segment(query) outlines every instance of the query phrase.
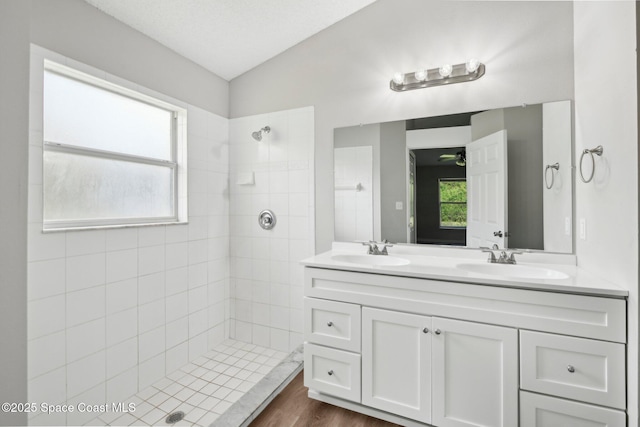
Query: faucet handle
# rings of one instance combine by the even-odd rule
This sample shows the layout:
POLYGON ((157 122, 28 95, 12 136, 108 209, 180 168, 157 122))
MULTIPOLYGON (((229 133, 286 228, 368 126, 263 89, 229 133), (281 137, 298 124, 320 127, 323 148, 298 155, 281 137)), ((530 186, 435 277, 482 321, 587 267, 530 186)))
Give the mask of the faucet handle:
POLYGON ((484 247, 480 247, 481 251, 483 252, 487 252, 489 253, 489 257, 487 261, 487 262, 492 263, 496 263, 497 261, 494 251, 499 250, 498 246, 494 243, 493 248, 484 247))
POLYGON ((362 245, 367 246, 369 247, 368 254, 374 254, 378 253, 379 250, 375 241, 371 240, 372 241, 365 242, 361 242, 362 245))
POLYGON ((388 255, 388 253, 387 248, 395 246, 386 239, 381 242, 381 243, 383 246, 383 247, 380 251, 380 253, 384 255, 388 255))
POLYGON ((508 254, 507 262, 510 264, 516 264, 516 260, 514 256, 515 255, 523 254, 525 252, 520 250, 515 250, 513 251, 509 251, 508 254))

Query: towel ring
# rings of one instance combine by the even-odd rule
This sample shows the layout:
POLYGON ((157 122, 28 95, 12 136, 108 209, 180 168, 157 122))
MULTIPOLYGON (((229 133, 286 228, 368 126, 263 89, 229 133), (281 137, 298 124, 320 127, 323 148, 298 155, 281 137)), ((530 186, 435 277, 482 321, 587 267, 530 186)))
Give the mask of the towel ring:
POLYGON ((600 145, 593 149, 584 149, 581 156, 580 161, 580 165, 579 170, 581 179, 585 183, 589 183, 593 179, 595 172, 595 160, 593 154, 600 156, 602 156, 603 152, 603 147, 600 145), (590 154, 592 164, 592 168, 591 173, 588 179, 585 178, 583 172, 583 159, 586 154, 590 154))
POLYGON ((551 165, 547 165, 546 164, 544 180, 545 178, 545 185, 547 189, 551 189, 553 187, 555 178, 555 173, 554 175, 553 169, 554 169, 559 172, 559 163, 556 162, 555 164, 551 165), (551 184, 548 183, 548 173, 547 173, 551 168, 551 184))

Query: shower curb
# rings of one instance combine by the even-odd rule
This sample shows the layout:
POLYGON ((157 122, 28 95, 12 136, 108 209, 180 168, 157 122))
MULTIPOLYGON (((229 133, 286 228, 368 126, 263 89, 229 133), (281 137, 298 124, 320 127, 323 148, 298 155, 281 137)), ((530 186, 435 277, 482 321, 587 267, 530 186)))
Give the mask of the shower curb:
POLYGON ((208 427, 247 427, 266 407, 293 379, 303 368, 303 345, 301 345, 277 365, 262 379, 236 402, 232 405, 217 419, 208 427))

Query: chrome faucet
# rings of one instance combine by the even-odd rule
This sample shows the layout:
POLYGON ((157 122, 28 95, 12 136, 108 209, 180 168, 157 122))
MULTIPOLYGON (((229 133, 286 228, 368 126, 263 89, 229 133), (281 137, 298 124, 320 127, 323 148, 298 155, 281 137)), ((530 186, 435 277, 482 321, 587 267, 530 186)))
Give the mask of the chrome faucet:
POLYGON ((487 262, 491 263, 506 264, 516 264, 516 260, 514 255, 523 253, 524 252, 515 250, 513 251, 508 251, 505 249, 500 249, 498 245, 494 244, 491 248, 481 247, 482 252, 488 252, 489 256, 487 262), (496 258, 495 252, 499 252, 499 256, 496 258))
POLYGON ((381 242, 370 241, 368 242, 362 242, 362 245, 368 246, 369 248, 367 253, 370 255, 388 255, 387 247, 393 247, 393 244, 390 244, 386 239, 381 242), (382 249, 378 248, 378 243, 383 245, 382 249))

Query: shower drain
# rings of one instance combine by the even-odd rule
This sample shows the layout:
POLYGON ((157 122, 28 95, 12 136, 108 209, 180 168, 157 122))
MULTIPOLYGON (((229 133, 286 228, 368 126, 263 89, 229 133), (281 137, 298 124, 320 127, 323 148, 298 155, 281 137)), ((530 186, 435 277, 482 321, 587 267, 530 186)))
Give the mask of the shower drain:
POLYGON ((172 413, 166 418, 165 422, 168 424, 172 424, 176 423, 180 421, 185 417, 185 413, 181 411, 177 411, 173 413, 172 413))

